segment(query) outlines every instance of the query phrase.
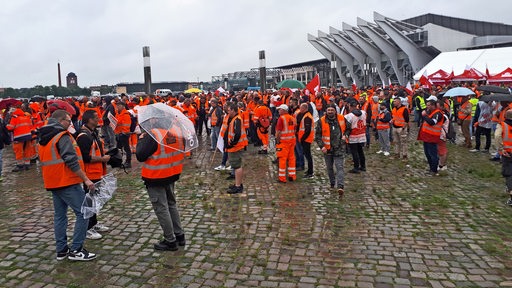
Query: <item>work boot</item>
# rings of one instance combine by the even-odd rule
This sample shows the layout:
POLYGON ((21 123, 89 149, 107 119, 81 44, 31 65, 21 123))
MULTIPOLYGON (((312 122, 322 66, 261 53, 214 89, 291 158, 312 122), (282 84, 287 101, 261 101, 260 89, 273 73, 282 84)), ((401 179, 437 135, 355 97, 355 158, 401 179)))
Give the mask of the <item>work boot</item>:
POLYGON ((155 250, 170 251, 176 251, 179 249, 176 241, 170 242, 164 239, 164 240, 154 244, 154 248, 155 250))
POLYGON ((186 244, 185 235, 183 234, 181 235, 175 235, 176 239, 177 242, 179 246, 185 246, 186 244))
POLYGON ((13 168, 12 172, 17 172, 24 171, 25 169, 24 165, 16 165, 14 169, 13 168))

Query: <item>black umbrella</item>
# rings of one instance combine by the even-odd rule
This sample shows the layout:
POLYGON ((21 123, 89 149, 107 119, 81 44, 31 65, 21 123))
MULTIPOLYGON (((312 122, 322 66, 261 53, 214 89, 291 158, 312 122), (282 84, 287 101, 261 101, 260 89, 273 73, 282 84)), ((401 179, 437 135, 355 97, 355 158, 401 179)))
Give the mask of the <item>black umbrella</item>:
POLYGON ((477 90, 484 92, 497 93, 510 94, 510 92, 507 88, 503 88, 498 86, 490 85, 484 85, 477 88, 477 90))
POLYGON ((33 95, 30 99, 30 102, 41 102, 46 101, 46 98, 42 96, 36 95, 34 97, 33 95))
POLYGON ((512 102, 512 94, 494 93, 490 94, 481 96, 479 99, 480 101, 489 102, 487 101, 491 101, 502 102, 500 101, 508 102, 512 102))

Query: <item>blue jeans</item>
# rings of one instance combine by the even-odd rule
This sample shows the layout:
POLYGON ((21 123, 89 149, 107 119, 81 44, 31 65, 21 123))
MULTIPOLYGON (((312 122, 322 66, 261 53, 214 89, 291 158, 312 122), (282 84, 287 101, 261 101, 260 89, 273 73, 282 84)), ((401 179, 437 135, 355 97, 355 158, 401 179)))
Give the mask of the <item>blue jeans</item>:
POLYGON ((82 184, 77 184, 61 189, 52 191, 54 210, 54 230, 56 242, 56 251, 59 252, 64 250, 67 246, 67 237, 66 232, 68 223, 67 212, 69 206, 75 214, 76 218, 73 235, 72 243, 70 249, 73 250, 80 250, 83 246, 85 240, 88 223, 88 219, 84 219, 81 209, 82 204, 85 197, 85 192, 83 189, 82 184))
POLYGON ((335 156, 331 154, 324 154, 324 158, 326 165, 329 178, 330 184, 333 188, 337 183, 337 188, 344 188, 344 157, 342 156, 335 156), (335 175, 334 167, 336 167, 336 173, 335 175))
POLYGON ((428 143, 424 142, 423 144, 424 148, 424 152, 426 156, 427 160, 429 164, 430 171, 436 173, 438 172, 439 160, 438 154, 437 143, 428 143))
POLYGON ((297 168, 302 167, 303 169, 305 165, 304 156, 304 155, 301 143, 297 140, 296 141, 295 147, 294 149, 296 161, 295 160, 296 165, 295 165, 297 168))
POLYGON ((220 132, 220 127, 217 127, 215 126, 210 129, 212 130, 210 135, 211 139, 211 149, 217 149, 216 146, 217 146, 217 142, 220 132))

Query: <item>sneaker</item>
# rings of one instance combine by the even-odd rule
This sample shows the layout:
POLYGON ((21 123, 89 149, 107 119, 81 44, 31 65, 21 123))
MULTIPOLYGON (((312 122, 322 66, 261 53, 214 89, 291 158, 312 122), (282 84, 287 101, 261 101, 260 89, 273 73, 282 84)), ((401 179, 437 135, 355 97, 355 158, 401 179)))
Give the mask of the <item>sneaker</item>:
POLYGON ((224 171, 228 171, 232 170, 232 167, 230 166, 225 166, 224 169, 224 171))
POLYGON ((380 150, 376 152, 376 154, 380 154, 384 152, 385 151, 380 150))
POLYGON ((439 166, 438 171, 443 171, 447 170, 447 166, 446 165, 444 166, 439 166))
POLYGON ((102 224, 98 223, 92 228, 96 231, 99 232, 105 232, 110 230, 110 228, 102 224))
POLYGON ((235 175, 230 174, 227 178, 226 176, 226 180, 230 180, 235 179, 235 175))
POLYGON ((88 261, 92 260, 96 258, 96 254, 88 252, 85 248, 82 248, 82 249, 69 252, 68 257, 69 260, 76 261, 88 261))
POLYGON ((226 192, 229 194, 235 194, 242 193, 243 191, 243 187, 242 185, 240 186, 233 186, 229 187, 228 191, 226 192))
POLYGON ((177 241, 170 242, 164 239, 158 243, 154 244, 154 248, 155 250, 170 251, 176 251, 179 249, 177 243, 177 241))
POLYGON ((86 234, 86 238, 89 239, 94 240, 101 239, 102 237, 102 235, 97 232, 92 228, 88 230, 87 230, 86 234))
POLYGON ((225 166, 224 165, 220 165, 216 167, 215 166, 214 170, 219 171, 225 170, 225 166))
POLYGON ((388 156, 391 154, 388 152, 384 152, 383 154, 384 156, 388 156))
POLYGON ((366 168, 364 167, 360 168, 359 167, 359 171, 364 172, 366 172, 366 168))
POLYGON ((12 172, 17 172, 24 171, 25 169, 24 165, 16 165, 14 169, 13 168, 12 172))
POLYGON ((63 260, 68 257, 70 251, 68 247, 66 245, 65 249, 64 249, 59 252, 57 252, 56 260, 63 260))
POLYGON ((313 178, 314 176, 314 174, 312 173, 310 174, 307 173, 302 177, 307 179, 308 178, 313 178))
POLYGON ((507 205, 512 206, 512 198, 510 198, 506 203, 507 205))
POLYGON ((469 152, 478 152, 481 150, 477 149, 473 149, 469 150, 469 152))
POLYGON ((485 149, 480 152, 486 153, 489 153, 489 149, 485 149))
POLYGON ((338 188, 337 192, 338 192, 339 197, 343 197, 344 193, 344 189, 342 188, 338 188))
POLYGON ((174 235, 176 236, 176 240, 179 246, 185 246, 186 244, 185 235, 183 234, 181 235, 174 235))

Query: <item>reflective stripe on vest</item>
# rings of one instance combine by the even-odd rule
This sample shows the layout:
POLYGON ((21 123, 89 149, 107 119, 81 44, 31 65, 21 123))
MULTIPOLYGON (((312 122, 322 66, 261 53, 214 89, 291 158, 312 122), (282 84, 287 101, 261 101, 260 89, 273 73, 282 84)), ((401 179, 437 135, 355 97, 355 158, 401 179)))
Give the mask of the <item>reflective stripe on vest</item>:
POLYGON ((308 136, 305 140, 305 142, 310 143, 312 143, 314 138, 314 124, 313 126, 314 121, 312 116, 311 113, 308 112, 307 111, 301 120, 298 133, 298 140, 300 141, 305 133, 305 126, 304 122, 305 118, 307 118, 311 119, 311 121, 312 125, 311 130, 308 136))
MULTIPOLYGON (((379 120, 377 122, 377 130, 382 130, 389 129, 390 127, 390 123, 388 122, 383 122, 379 120)), ((379 115, 379 119, 380 119, 384 118, 385 114, 386 113, 380 113, 379 115)))
MULTIPOLYGON (((331 146, 330 139, 330 126, 327 122, 325 114, 321 119, 322 139, 324 146, 327 150, 330 150, 331 146)), ((337 118, 338 124, 341 130, 341 132, 342 136, 345 132, 346 126, 345 121, 345 117, 344 119, 343 115, 337 114, 337 118)))
MULTIPOLYGON (((444 117, 441 120, 433 126, 429 124, 425 121, 422 125, 421 130, 422 131, 428 134, 436 136, 440 136, 441 134, 444 117)), ((441 113, 441 110, 437 109, 436 109, 431 113, 430 113, 428 117, 431 118, 432 118, 434 114, 438 112, 441 113)))
POLYGON ((54 136, 48 144, 39 146, 39 154, 44 184, 45 188, 51 190, 78 184, 83 182, 83 180, 67 166, 61 157, 57 152, 57 144, 63 135, 68 134, 77 155, 80 169, 84 170, 84 165, 79 147, 74 139, 68 131, 62 131, 54 136))
POLYGON ((170 177, 181 173, 184 156, 182 149, 184 144, 180 142, 177 137, 174 142, 166 142, 165 136, 169 137, 168 133, 173 133, 162 129, 152 129, 151 132, 158 144, 158 148, 142 165, 141 173, 142 177, 150 179, 161 179, 170 177))
POLYGON ((295 120, 292 115, 287 114, 285 114, 281 116, 283 119, 283 129, 281 132, 280 137, 280 141, 283 142, 295 142, 295 120))

